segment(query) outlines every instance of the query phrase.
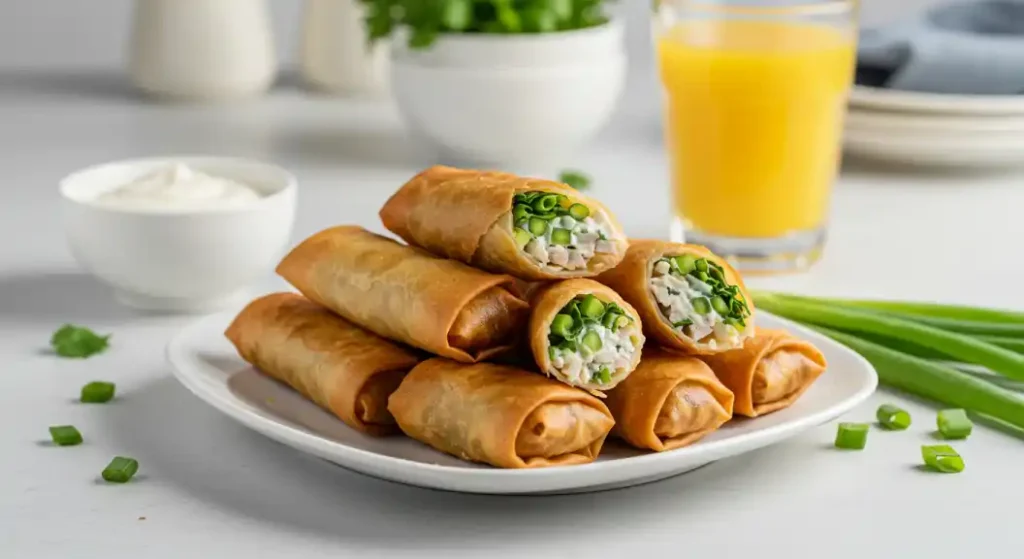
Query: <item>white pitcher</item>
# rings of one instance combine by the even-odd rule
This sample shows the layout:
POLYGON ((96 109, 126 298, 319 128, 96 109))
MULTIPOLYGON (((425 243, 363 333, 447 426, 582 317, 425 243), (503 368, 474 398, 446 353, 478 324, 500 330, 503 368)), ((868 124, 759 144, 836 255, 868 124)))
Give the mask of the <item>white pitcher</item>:
POLYGON ((386 41, 379 41, 373 47, 369 46, 367 33, 364 26, 365 8, 358 0, 308 0, 306 6, 305 21, 302 40, 301 69, 304 80, 314 88, 334 93, 362 96, 384 96, 388 89, 388 47, 386 41))
POLYGON ((249 96, 265 92, 274 80, 277 67, 269 10, 265 0, 137 0, 130 49, 130 74, 135 85, 144 91, 159 97, 199 100, 229 99, 249 96))

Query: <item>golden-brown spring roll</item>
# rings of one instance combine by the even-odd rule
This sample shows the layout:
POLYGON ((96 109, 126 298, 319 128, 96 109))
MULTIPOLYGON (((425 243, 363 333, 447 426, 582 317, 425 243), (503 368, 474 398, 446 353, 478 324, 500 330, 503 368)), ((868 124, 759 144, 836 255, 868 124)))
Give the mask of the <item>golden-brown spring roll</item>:
POLYGON ((649 348, 644 350, 639 366, 619 386, 608 392, 606 402, 616 422, 611 435, 619 437, 635 447, 657 451, 671 450, 691 444, 717 429, 732 417, 734 396, 715 376, 711 369, 698 358, 675 354, 656 348, 649 348))
POLYGON ((504 468, 530 468, 588 463, 596 458, 614 422, 606 406, 598 399, 582 391, 524 370, 491 363, 463 364, 440 358, 434 358, 423 362, 413 369, 391 397, 388 406, 402 430, 409 436, 436 449, 466 460, 481 462, 504 468))
POLYGON ((702 357, 720 379, 735 395, 734 413, 750 417, 755 417, 788 407, 800 397, 825 370, 827 365, 824 357, 819 350, 810 343, 794 337, 785 331, 760 329, 755 337, 747 341, 743 347, 729 352, 702 357))
POLYGON ((385 227, 412 245, 420 246, 431 252, 497 273, 505 273, 527 280, 558 279, 593 276, 618 264, 624 256, 628 243, 621 226, 605 206, 562 183, 489 171, 465 170, 435 165, 418 174, 393 195, 381 209, 380 216, 385 227))
POLYGON ((601 391, 611 389, 625 379, 638 365, 645 340, 640 319, 635 309, 608 287, 589 279, 572 279, 550 285, 534 295, 531 301, 533 307, 529 324, 529 337, 532 354, 537 365, 545 374, 567 384, 585 389, 602 398, 601 391))
POLYGON ((741 347, 746 339, 754 335, 754 306, 739 274, 723 259, 701 246, 654 240, 633 240, 622 263, 594 279, 613 289, 637 309, 643 323, 645 334, 665 347, 695 355, 714 354, 741 347))
POLYGON ((235 319, 225 333, 243 359, 264 373, 289 385, 304 396, 335 415, 352 428, 373 435, 384 435, 398 431, 393 417, 387 409, 387 400, 409 370, 421 360, 414 352, 367 332, 297 294, 289 293, 276 293, 259 298, 249 304, 235 319))
POLYGON ((457 262, 436 257, 421 250, 409 247, 354 226, 340 226, 317 233, 294 248, 278 266, 277 272, 310 299, 334 311, 350 321, 381 336, 463 362, 473 362, 495 355, 515 346, 521 340, 529 314, 529 306, 519 295, 514 278, 486 273, 457 262))

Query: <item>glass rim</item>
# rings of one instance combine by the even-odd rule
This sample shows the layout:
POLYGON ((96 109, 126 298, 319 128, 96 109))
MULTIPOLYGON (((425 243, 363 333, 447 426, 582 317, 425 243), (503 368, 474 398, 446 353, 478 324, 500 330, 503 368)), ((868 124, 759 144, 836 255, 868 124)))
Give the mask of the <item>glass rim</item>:
POLYGON ((812 3, 797 3, 798 0, 791 0, 793 4, 786 4, 774 6, 763 6, 753 5, 747 6, 716 3, 712 0, 658 0, 659 7, 676 7, 697 10, 711 14, 730 15, 775 16, 797 15, 803 16, 843 15, 857 10, 861 0, 819 0, 812 3))

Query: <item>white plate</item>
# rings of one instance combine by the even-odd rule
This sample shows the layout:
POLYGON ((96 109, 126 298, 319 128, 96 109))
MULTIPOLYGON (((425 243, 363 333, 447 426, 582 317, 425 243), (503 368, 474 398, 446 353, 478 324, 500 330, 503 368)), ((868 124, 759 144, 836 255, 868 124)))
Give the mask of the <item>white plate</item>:
POLYGON ((695 469, 710 462, 775 443, 834 419, 864 400, 876 389, 877 377, 870 364, 854 352, 818 334, 761 312, 758 323, 765 327, 783 327, 813 342, 826 356, 830 368, 793 407, 755 420, 737 420, 693 446, 662 453, 642 453, 615 443, 607 444, 599 459, 592 464, 523 470, 505 470, 465 462, 441 453, 406 437, 375 438, 358 433, 284 386, 255 371, 238 357, 223 334, 234 313, 211 315, 184 329, 168 344, 167 356, 179 381, 200 398, 246 426, 284 444, 361 473, 393 481, 430 488, 474 493, 515 494, 573 493, 618 488, 658 480, 695 469))
POLYGON ((922 112, 984 115, 1003 114, 1017 114, 1024 115, 1024 95, 962 95, 927 93, 897 90, 856 85, 852 89, 849 100, 850 106, 890 111, 905 112, 922 112))
POLYGON ((1009 138, 1024 139, 1024 115, 991 115, 987 116, 967 115, 953 115, 926 113, 900 113, 852 108, 847 113, 845 125, 846 129, 885 134, 908 134, 927 133, 931 135, 950 135, 977 134, 989 137, 993 134, 1001 134, 1009 138))
POLYGON ((844 151, 849 154, 880 161, 896 163, 941 167, 988 168, 1005 168, 1024 165, 1024 134, 984 133, 939 134, 922 131, 905 131, 901 133, 886 130, 855 128, 847 128, 844 132, 844 151))

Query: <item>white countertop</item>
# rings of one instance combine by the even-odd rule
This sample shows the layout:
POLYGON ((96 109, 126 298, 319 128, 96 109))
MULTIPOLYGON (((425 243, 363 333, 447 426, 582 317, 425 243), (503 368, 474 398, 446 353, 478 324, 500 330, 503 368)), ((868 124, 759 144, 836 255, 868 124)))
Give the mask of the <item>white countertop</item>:
MULTIPOLYGON (((415 489, 354 474, 267 440, 203 404, 173 380, 162 354, 167 338, 192 318, 141 316, 116 305, 107 291, 77 269, 63 242, 56 185, 62 175, 92 163, 135 156, 173 154, 234 154, 271 160, 291 168, 300 179, 299 214, 294 241, 330 224, 352 222, 378 229, 376 209, 404 180, 431 161, 403 140, 398 120, 386 106, 309 97, 290 89, 247 104, 215 107, 147 105, 104 79, 36 76, 14 81, 7 74, 0 88, 0 239, 0 472, 0 556, 7 557, 351 557, 565 557, 604 556, 907 558, 989 557, 1011 552, 1024 490, 1019 471, 1024 461, 1024 442, 980 426, 969 440, 956 445, 968 464, 963 474, 942 476, 919 471, 919 446, 929 442, 935 413, 929 407, 883 390, 846 417, 867 422, 880 402, 900 402, 914 414, 916 426, 908 433, 871 432, 868 448, 858 454, 832 450, 835 424, 823 426, 780 445, 717 463, 680 477, 632 489, 567 497, 509 498, 463 495, 415 489), (110 352, 84 361, 63 360, 44 354, 51 332, 63 322, 77 322, 114 335, 110 352), (116 453, 136 457, 142 466, 134 481, 124 487, 97 482, 99 472, 116 453), (80 385, 97 378, 117 382, 119 398, 105 407, 74 404, 80 385), (67 423, 79 426, 87 443, 74 449, 49 447, 47 426, 67 423)), ((848 166, 835 193, 830 243, 825 258, 808 274, 752 281, 755 286, 823 294, 923 299, 1024 308, 1024 269, 1015 240, 1024 237, 1024 175, 926 174, 848 166)), ((593 193, 613 208, 632 236, 664 236, 668 219, 666 173, 654 112, 635 101, 592 147, 565 165, 584 169, 597 179, 593 193)), ((283 285, 268 277, 264 290, 283 285)))

